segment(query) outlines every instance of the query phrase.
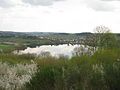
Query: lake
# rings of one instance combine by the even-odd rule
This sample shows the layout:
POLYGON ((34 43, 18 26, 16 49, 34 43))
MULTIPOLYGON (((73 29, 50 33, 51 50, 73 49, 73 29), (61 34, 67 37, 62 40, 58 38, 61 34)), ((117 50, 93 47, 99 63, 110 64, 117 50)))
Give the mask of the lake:
POLYGON ((55 46, 57 45, 51 45, 53 46, 49 45, 38 46, 34 48, 27 47, 25 50, 21 50, 20 49, 19 54, 25 54, 29 53, 30 54, 34 54, 39 55, 44 52, 48 52, 52 55, 51 56, 59 57, 60 55, 69 56, 67 57, 72 57, 73 53, 75 49, 75 48, 79 48, 80 47, 84 48, 84 51, 87 51, 87 46, 85 49, 84 45, 72 45, 62 44, 64 45, 59 45, 55 46))

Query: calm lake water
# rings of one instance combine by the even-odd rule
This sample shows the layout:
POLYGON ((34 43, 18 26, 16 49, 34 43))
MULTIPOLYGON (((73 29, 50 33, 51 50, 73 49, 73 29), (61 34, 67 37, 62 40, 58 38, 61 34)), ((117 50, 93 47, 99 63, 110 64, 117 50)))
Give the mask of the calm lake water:
POLYGON ((20 54, 27 54, 27 53, 40 55, 42 52, 50 52, 51 55, 56 57, 60 57, 58 56, 62 55, 70 57, 73 55, 74 48, 79 47, 84 45, 70 45, 64 44, 62 45, 56 45, 58 46, 52 45, 53 46, 49 45, 37 46, 36 48, 32 48, 28 47, 28 48, 24 50, 20 50, 19 53, 20 54))
POLYGON ((86 46, 86 47, 83 45, 72 45, 62 44, 64 45, 59 45, 55 46, 57 45, 51 45, 53 46, 49 45, 38 46, 34 48, 31 48, 29 47, 24 50, 20 50, 19 52, 13 52, 16 54, 25 54, 29 53, 30 54, 41 55, 45 55, 45 52, 50 52, 46 54, 50 54, 51 56, 58 57, 62 55, 63 56, 67 56, 71 58, 73 55, 73 54, 76 55, 76 52, 79 52, 79 55, 81 55, 81 53, 88 53, 88 52, 91 53, 94 53, 90 51, 90 52, 89 52, 90 49, 92 47, 86 46))

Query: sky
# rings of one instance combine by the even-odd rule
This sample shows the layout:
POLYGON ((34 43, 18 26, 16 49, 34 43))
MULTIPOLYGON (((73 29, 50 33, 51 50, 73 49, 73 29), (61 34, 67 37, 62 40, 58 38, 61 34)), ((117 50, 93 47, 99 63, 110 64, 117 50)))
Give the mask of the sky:
POLYGON ((26 32, 62 32, 73 33, 90 32, 94 32, 94 30, 97 26, 102 25, 103 25, 110 28, 111 31, 115 33, 120 33, 120 0, 0 0, 0 31, 7 31, 26 32))

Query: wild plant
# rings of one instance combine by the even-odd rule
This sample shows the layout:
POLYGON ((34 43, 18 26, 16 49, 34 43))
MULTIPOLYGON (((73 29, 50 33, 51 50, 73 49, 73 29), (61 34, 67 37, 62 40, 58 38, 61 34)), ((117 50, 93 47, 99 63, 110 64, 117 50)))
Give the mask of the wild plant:
POLYGON ((8 63, 4 63, 0 62, 0 89, 9 90, 18 90, 22 88, 23 88, 25 83, 30 81, 31 78, 37 70, 37 65, 35 63, 23 65, 24 64, 20 64, 12 65, 8 63))

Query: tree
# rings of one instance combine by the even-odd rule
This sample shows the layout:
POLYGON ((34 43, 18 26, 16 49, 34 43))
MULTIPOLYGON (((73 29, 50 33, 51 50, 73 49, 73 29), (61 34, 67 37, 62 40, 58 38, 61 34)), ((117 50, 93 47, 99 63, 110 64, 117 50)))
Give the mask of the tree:
POLYGON ((111 31, 108 27, 101 25, 99 26, 98 26, 94 29, 94 33, 90 35, 86 36, 86 38, 84 42, 84 45, 88 45, 94 47, 96 48, 94 49, 99 48, 110 48, 117 47, 117 40, 115 34, 111 33, 111 31))
POLYGON ((111 33, 111 31, 108 27, 101 25, 99 27, 98 25, 95 29, 95 40, 96 38, 95 42, 96 40, 96 45, 100 48, 113 48, 117 46, 117 40, 115 34, 111 33))

